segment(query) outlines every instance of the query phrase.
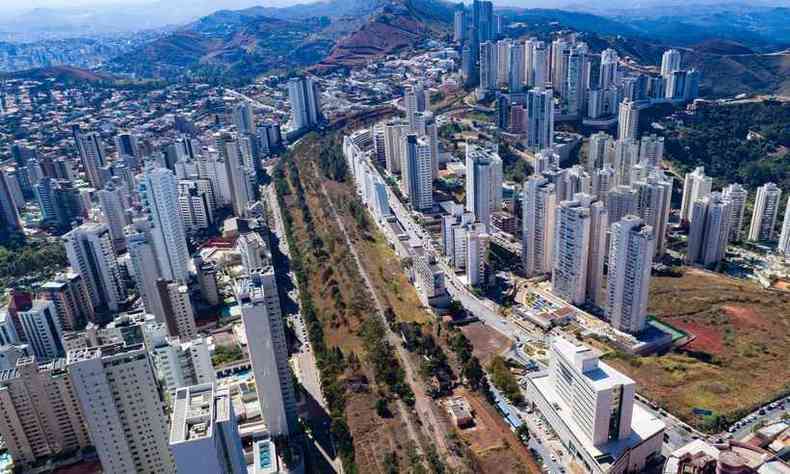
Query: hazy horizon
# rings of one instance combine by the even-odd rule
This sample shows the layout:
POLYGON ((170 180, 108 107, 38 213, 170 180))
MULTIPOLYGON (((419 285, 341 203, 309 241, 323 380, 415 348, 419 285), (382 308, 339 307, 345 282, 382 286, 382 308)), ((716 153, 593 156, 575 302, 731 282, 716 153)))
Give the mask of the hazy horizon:
MULTIPOLYGON (((28 0, 24 2, 0 2, 0 12, 8 12, 23 13, 38 9, 70 10, 90 8, 125 7, 164 6, 168 7, 179 6, 190 9, 239 9, 253 6, 276 7, 283 7, 298 4, 307 4, 319 2, 326 2, 331 0, 28 0)), ((688 4, 730 3, 735 4, 790 5, 790 3, 780 0, 693 0, 689 1, 673 0, 611 0, 606 4, 606 8, 637 8, 679 3, 688 4)), ((502 6, 525 7, 539 7, 537 8, 580 6, 597 9, 601 7, 600 3, 594 0, 493 0, 495 5, 502 6)), ((468 4, 471 0, 461 0, 468 4)))

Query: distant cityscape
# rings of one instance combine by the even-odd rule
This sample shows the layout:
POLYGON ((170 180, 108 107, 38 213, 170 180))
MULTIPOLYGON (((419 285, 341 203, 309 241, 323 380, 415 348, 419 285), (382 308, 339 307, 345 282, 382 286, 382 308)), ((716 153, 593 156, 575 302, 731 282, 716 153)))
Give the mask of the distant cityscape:
MULTIPOLYGON (((659 64, 644 64, 564 27, 548 34, 508 37, 509 19, 489 1, 454 6, 447 34, 352 68, 266 74, 243 86, 191 79, 118 83, 7 76, 0 83, 0 255, 38 263, 0 275, 0 468, 3 472, 170 473, 531 472, 704 474, 711 473, 790 473, 790 394, 787 390, 787 333, 770 333, 787 324, 787 313, 764 315, 748 306, 771 300, 786 310, 790 285, 790 197, 783 194, 784 175, 766 177, 757 188, 707 175, 704 165, 684 169, 671 160, 665 123, 693 122, 701 111, 744 101, 787 105, 787 97, 710 99, 700 96, 701 73, 690 65, 683 48, 666 48, 659 64), (672 398, 700 360, 706 364, 704 381, 731 410, 719 414, 720 400, 679 407, 672 398), (772 361, 753 375, 777 380, 752 398, 752 380, 720 380, 726 354, 772 361), (743 293, 722 296, 722 311, 705 309, 715 330, 694 318, 697 293, 680 285, 693 277, 704 279, 703 291, 743 293), (741 348, 730 324, 734 320, 776 342, 741 348), (657 299, 689 309, 670 321, 657 299), (676 385, 660 385, 661 369, 670 372, 676 385)), ((12 70, 60 64, 91 68, 130 45, 96 39, 76 49, 38 46, 0 54, 0 69, 12 70)), ((738 140, 766 141, 756 128, 738 140)))

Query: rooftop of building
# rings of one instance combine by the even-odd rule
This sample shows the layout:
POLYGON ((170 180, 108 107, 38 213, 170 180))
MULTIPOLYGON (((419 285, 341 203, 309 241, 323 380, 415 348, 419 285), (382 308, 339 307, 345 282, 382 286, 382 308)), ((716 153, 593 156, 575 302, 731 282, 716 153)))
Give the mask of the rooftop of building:
POLYGON ((133 344, 129 345, 118 342, 97 347, 90 347, 82 348, 70 351, 67 356, 67 362, 69 365, 80 362, 95 359, 107 358, 119 356, 145 354, 145 348, 143 344, 133 344))
POLYGON ((592 388, 599 391, 621 385, 633 385, 636 383, 630 378, 605 363, 601 362, 599 352, 580 343, 561 337, 555 337, 552 342, 553 349, 559 353, 567 362, 578 370, 585 378, 592 388))
MULTIPOLYGON (((203 384, 179 388, 176 392, 174 397, 170 438, 170 443, 175 444, 209 438, 213 437, 213 426, 216 415, 215 408, 221 404, 216 403, 214 388, 212 384, 203 384)), ((227 407, 223 407, 225 414, 224 418, 227 419, 227 407)))

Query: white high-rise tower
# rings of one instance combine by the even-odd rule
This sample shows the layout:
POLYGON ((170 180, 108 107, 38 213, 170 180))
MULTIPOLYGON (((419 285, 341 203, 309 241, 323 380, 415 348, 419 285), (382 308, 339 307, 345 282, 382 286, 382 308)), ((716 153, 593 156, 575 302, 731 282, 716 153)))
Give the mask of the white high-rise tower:
POLYGON ((533 175, 524 183, 524 201, 522 207, 523 214, 522 221, 523 228, 522 255, 525 274, 529 277, 549 273, 552 267, 554 242, 556 198, 555 186, 542 176, 533 175))
POLYGON ((653 256, 655 252, 655 237, 652 227, 645 225, 638 216, 629 215, 612 225, 609 254, 606 315, 615 329, 631 334, 636 334, 644 330, 646 324, 647 308, 653 256))
POLYGON ((270 433, 274 436, 293 434, 298 428, 295 394, 288 359, 288 352, 274 272, 272 266, 267 268, 250 271, 247 276, 237 281, 236 290, 247 340, 262 416, 270 433))
POLYGON ((758 188, 753 211, 748 237, 752 241, 769 241, 774 239, 775 233, 775 225, 781 201, 782 190, 777 187, 774 183, 768 183, 758 188))
POLYGON ((152 225, 151 234, 161 273, 166 279, 186 282, 188 278, 189 251, 187 246, 186 235, 179 209, 177 179, 170 170, 163 168, 149 167, 146 171, 140 186, 144 206, 148 212, 152 225))

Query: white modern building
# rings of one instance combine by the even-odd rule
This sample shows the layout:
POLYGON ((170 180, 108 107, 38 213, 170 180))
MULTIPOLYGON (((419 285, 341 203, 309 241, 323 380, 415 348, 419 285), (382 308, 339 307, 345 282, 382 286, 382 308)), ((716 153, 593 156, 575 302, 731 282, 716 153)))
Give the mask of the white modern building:
POLYGON ((154 247, 146 234, 150 235, 150 223, 146 220, 136 222, 126 229, 127 249, 131 265, 131 275, 146 310, 151 314, 155 315, 159 321, 164 322, 164 308, 158 291, 157 282, 162 277, 154 247))
POLYGON ((790 256, 790 198, 788 198, 787 204, 785 210, 784 218, 781 232, 778 244, 777 251, 785 255, 786 256, 790 256))
POLYGON ((691 214, 693 203, 705 197, 711 193, 712 183, 712 178, 705 175, 704 171, 704 167, 697 167, 694 171, 685 175, 681 207, 681 213, 680 217, 682 222, 690 222, 692 216, 691 214))
POLYGON ((775 235, 776 220, 781 203, 782 190, 777 187, 775 183, 768 183, 758 188, 753 210, 752 218, 748 235, 748 239, 752 241, 770 241, 774 239, 775 235))
POLYGON ((417 129, 416 113, 426 113, 429 109, 429 96, 422 83, 419 82, 414 85, 406 88, 404 99, 404 105, 406 110, 407 122, 411 131, 416 133, 417 129))
POLYGON ((70 351, 67 358, 68 370, 76 394, 83 411, 86 425, 104 471, 120 474, 169 474, 177 472, 168 445, 168 420, 164 408, 165 404, 152 363, 143 345, 112 344, 99 347, 87 348, 70 351))
POLYGON ((52 301, 35 299, 29 309, 18 311, 18 317, 21 324, 25 339, 32 349, 33 353, 38 360, 45 361, 65 356, 62 340, 63 335, 62 324, 58 316, 55 306, 52 301))
POLYGON ((607 219, 607 212, 603 203, 590 194, 578 193, 573 199, 561 202, 557 208, 554 240, 552 278, 552 291, 571 304, 580 305, 586 302, 593 304, 600 304, 605 254, 607 219))
POLYGON ((466 258, 466 270, 468 283, 472 286, 479 286, 485 283, 486 278, 487 256, 490 238, 486 231, 485 225, 479 224, 473 224, 466 232, 466 237, 467 241, 466 248, 467 253, 466 258))
POLYGON ((409 200, 413 209, 421 211, 433 208, 433 185, 431 151, 430 143, 423 137, 419 137, 415 134, 409 134, 403 137, 401 145, 402 161, 402 186, 404 193, 409 200))
POLYGON ((653 228, 647 225, 637 216, 628 215, 611 226, 607 282, 607 296, 606 317, 615 329, 631 334, 637 334, 645 329, 652 264, 656 242, 653 228))
POLYGON ((553 259, 555 220, 557 201, 555 186, 544 177, 537 175, 533 175, 524 183, 524 196, 522 210, 523 237, 522 242, 522 256, 525 273, 528 277, 549 273, 552 267, 553 259))
POLYGON ((126 298, 126 291, 115 256, 111 237, 107 226, 103 224, 87 223, 76 228, 63 236, 64 243, 71 268, 82 276, 93 304, 94 308, 113 311, 117 311, 126 298))
POLYGON ((184 226, 181 217, 178 202, 178 189, 176 177, 170 170, 163 168, 149 167, 144 174, 140 187, 140 192, 144 206, 149 215, 152 226, 150 232, 158 261, 160 271, 165 278, 169 280, 187 281, 189 272, 189 254, 184 226))
POLYGON ((490 228, 491 222, 490 215, 500 207, 502 199, 502 162, 497 153, 489 149, 466 143, 466 209, 474 215, 476 221, 484 225, 486 229, 490 228))
POLYGON ((644 471, 647 465, 660 457, 665 424, 635 401, 635 382, 610 366, 600 361, 598 353, 580 343, 555 336, 551 342, 549 370, 529 376, 527 386, 527 398, 544 417, 568 452, 586 472, 597 474, 621 474, 644 471))
POLYGON ((190 340, 168 337, 157 337, 151 341, 152 347, 149 348, 155 368, 165 389, 172 392, 181 387, 199 384, 213 383, 217 379, 211 360, 209 348, 209 341, 201 337, 190 340))
POLYGON ((120 189, 116 188, 111 181, 104 189, 98 191, 97 195, 102 212, 103 221, 108 227, 115 251, 122 252, 125 248, 124 227, 129 223, 123 203, 123 198, 120 189))
POLYGON ((748 192, 744 187, 737 183, 733 183, 725 187, 722 191, 723 198, 731 202, 731 207, 730 241, 735 242, 740 241, 743 237, 743 231, 745 210, 748 192))
POLYGON ((730 202, 722 197, 721 193, 714 192, 709 195, 694 202, 692 209, 692 217, 688 243, 688 247, 686 259, 688 263, 706 266, 715 265, 725 257, 727 244, 729 242, 732 211, 730 202))
POLYGON ((181 387, 175 392, 173 405, 172 422, 170 432, 170 448, 173 454, 177 472, 186 473, 247 474, 247 469, 238 424, 228 388, 215 388, 212 383, 181 387))
POLYGON ((290 79, 287 86, 291 108, 292 122, 292 129, 296 131, 312 128, 318 125, 322 119, 320 90, 317 81, 310 77, 300 77, 290 79))
POLYGON ((262 414, 268 430, 274 436, 291 434, 298 429, 295 394, 288 359, 288 352, 275 277, 273 268, 269 267, 249 272, 247 276, 237 281, 236 287, 237 299, 239 303, 257 390, 262 414))
POLYGON ((664 78, 670 75, 674 72, 681 70, 681 64, 682 56, 680 51, 676 49, 669 49, 663 53, 662 57, 661 70, 661 74, 664 78))
POLYGON ((639 113, 639 109, 635 102, 625 98, 621 103, 620 102, 618 120, 618 140, 631 139, 638 139, 639 113))
POLYGON ((653 169, 645 179, 634 182, 633 186, 637 194, 637 205, 639 216, 655 230, 656 242, 656 256, 660 257, 665 253, 667 241, 667 230, 671 208, 672 180, 666 177, 661 169, 653 169))

